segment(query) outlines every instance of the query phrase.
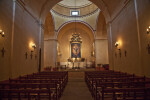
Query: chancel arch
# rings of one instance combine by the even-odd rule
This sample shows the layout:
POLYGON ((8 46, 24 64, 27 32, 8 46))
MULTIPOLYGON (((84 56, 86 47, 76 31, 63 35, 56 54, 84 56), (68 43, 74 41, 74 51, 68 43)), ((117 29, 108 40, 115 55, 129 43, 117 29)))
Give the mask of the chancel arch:
MULTIPOLYGON (((58 62, 63 65, 67 66, 71 68, 74 66, 69 64, 71 63, 68 62, 69 58, 70 59, 74 60, 75 58, 71 57, 71 39, 73 34, 75 34, 75 33, 80 35, 82 43, 81 44, 81 57, 79 57, 80 60, 83 59, 85 60, 82 62, 86 62, 83 64, 89 64, 90 66, 90 63, 95 62, 95 56, 91 54, 94 52, 95 52, 94 49, 94 41, 95 39, 93 31, 86 25, 80 22, 71 22, 73 23, 69 23, 64 26, 59 30, 57 38, 58 45, 57 46, 57 62, 58 62)), ((85 67, 85 65, 80 65, 80 67, 85 67)), ((82 61, 77 61, 80 62, 82 61)))

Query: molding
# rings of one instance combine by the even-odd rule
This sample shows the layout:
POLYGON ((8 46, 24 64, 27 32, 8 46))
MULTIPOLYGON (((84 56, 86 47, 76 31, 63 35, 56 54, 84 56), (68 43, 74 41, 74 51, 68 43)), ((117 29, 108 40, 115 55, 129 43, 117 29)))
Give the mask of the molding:
POLYGON ((59 40, 55 39, 51 38, 53 39, 44 39, 44 41, 57 41, 59 40))
POLYGON ((26 9, 25 4, 22 0, 16 0, 16 3, 29 14, 35 21, 42 29, 44 29, 44 25, 40 23, 40 20, 39 22, 38 18, 35 17, 30 11, 26 9))
POLYGON ((73 9, 77 9, 84 8, 88 6, 90 6, 94 3, 91 2, 90 3, 80 6, 72 7, 74 6, 67 6, 61 3, 59 3, 56 5, 66 8, 73 9))
POLYGON ((98 8, 97 9, 90 13, 85 15, 79 16, 69 16, 61 14, 52 9, 50 11, 54 13, 59 16, 66 18, 81 18, 90 16, 94 14, 99 11, 101 10, 98 8))
POLYGON ((81 23, 85 25, 92 31, 94 38, 94 40, 96 36, 95 35, 96 30, 95 30, 90 26, 91 25, 86 22, 78 20, 79 21, 73 20, 72 21, 68 21, 64 23, 56 30, 55 31, 57 32, 56 37, 58 37, 58 35, 61 29, 66 25, 74 22, 81 23))
POLYGON ((106 38, 104 39, 95 39, 95 41, 98 40, 109 40, 106 38))
POLYGON ((112 23, 122 12, 126 7, 129 3, 130 2, 133 0, 126 0, 124 3, 124 5, 118 13, 114 16, 110 22, 112 23))
POLYGON ((141 42, 140 29, 139 20, 138 7, 137 2, 138 1, 134 0, 135 10, 136 19, 137 27, 137 37, 138 35, 137 39, 138 37, 138 42, 139 54, 139 58, 140 62, 139 60, 140 67, 139 65, 141 72, 140 74, 144 74, 145 75, 143 68, 141 67, 142 65, 142 53, 141 46, 141 42))

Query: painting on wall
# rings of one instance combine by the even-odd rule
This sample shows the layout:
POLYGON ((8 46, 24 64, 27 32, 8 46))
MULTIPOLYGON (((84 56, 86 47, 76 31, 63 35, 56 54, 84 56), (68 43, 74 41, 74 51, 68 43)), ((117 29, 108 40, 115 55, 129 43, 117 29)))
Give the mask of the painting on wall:
POLYGON ((71 58, 81 58, 81 44, 79 43, 71 43, 71 58))

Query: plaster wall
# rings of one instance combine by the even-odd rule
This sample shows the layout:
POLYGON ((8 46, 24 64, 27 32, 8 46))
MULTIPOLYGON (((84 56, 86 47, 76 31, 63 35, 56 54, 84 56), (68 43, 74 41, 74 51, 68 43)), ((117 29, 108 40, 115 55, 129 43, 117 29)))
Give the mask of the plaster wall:
POLYGON ((0 29, 4 31, 5 33, 5 37, 1 37, 1 34, 0 37, 0 50, 1 51, 3 47, 5 49, 5 53, 4 57, 2 57, 2 53, 0 51, 0 76, 0 80, 4 80, 9 78, 10 74, 10 54, 11 44, 11 40, 12 24, 12 12, 13 4, 12 6, 13 1, 11 0, 0 0, 0 7, 1 5, 0 13, 1 11, 0 18, 0 29))
POLYGON ((30 74, 38 71, 39 52, 39 44, 42 42, 39 42, 39 35, 40 27, 34 18, 27 12, 24 9, 20 4, 11 0, 1 0, 0 3, 0 4, 2 8, 0 10, 2 13, 0 17, 0 28, 5 31, 5 38, 2 38, 2 42, 0 39, 0 43, 3 45, 0 48, 0 50, 3 46, 6 50, 4 58, 0 57, 0 80, 5 80, 9 78, 15 78, 21 75, 30 74), (37 47, 36 48, 32 54, 33 54, 32 59, 31 58, 31 50, 34 50, 28 45, 32 42, 35 43, 37 47), (25 54, 27 51, 27 55, 28 53, 27 60, 25 54), (13 14, 14 12, 14 17, 12 16, 13 14), (14 19, 14 24, 13 21, 13 17, 14 19), (14 11, 13 9, 14 7, 14 11))
POLYGON ((137 18, 136 18, 138 22, 138 28, 140 39, 141 55, 141 60, 142 74, 146 76, 150 77, 150 54, 148 54, 148 50, 147 48, 149 43, 150 45, 150 34, 148 34, 146 33, 146 29, 147 29, 149 25, 150 27, 150 15, 149 11, 150 7, 150 0, 146 0, 140 1, 142 0, 136 0, 135 4, 137 5, 137 9, 135 11, 137 10, 137 18))
POLYGON ((53 39, 48 39, 50 40, 44 40, 44 67, 50 67, 48 66, 55 67, 56 61, 57 47, 57 41, 53 39))
POLYGON ((136 19, 135 8, 134 1, 132 0, 121 12, 113 21, 111 24, 112 24, 112 35, 113 59, 114 66, 113 70, 121 71, 124 72, 133 73, 138 75, 142 75, 140 60, 139 49, 138 39, 137 24, 136 19), (118 48, 115 48, 114 44, 117 40, 120 44, 118 48), (119 51, 119 50, 117 49, 121 49, 121 57, 119 51), (127 55, 125 57, 125 51, 127 51, 127 55))
POLYGON ((96 39, 95 42, 95 50, 96 54, 95 52, 96 58, 96 65, 99 64, 109 64, 108 55, 108 40, 106 39, 96 39))

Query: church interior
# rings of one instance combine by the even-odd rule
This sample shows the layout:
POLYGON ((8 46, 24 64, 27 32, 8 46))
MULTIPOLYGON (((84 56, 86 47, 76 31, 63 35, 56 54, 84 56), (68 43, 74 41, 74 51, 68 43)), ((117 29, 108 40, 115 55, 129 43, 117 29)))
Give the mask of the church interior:
POLYGON ((150 12, 150 0, 0 0, 0 100, 150 100, 150 12))

